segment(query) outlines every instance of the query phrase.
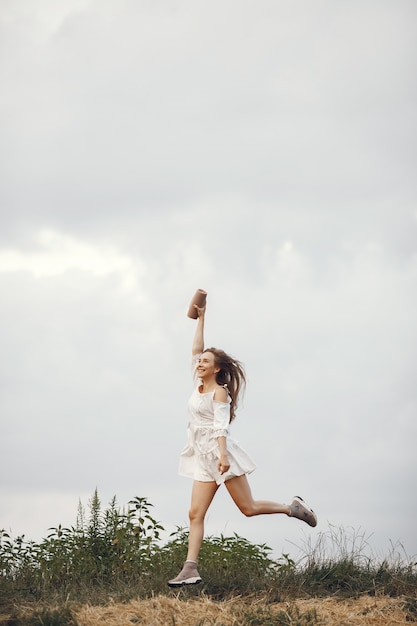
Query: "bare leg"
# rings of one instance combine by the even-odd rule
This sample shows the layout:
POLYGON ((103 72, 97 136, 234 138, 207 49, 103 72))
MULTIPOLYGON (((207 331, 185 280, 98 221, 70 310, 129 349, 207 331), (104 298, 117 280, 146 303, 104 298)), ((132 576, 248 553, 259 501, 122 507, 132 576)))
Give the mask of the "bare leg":
MULTIPOLYGON (((194 481, 192 492, 191 508, 189 513, 190 521, 189 541, 187 559, 179 575, 167 583, 171 587, 179 587, 183 585, 194 584, 201 582, 201 578, 198 573, 197 566, 198 557, 204 534, 204 518, 218 488, 216 482, 206 482, 194 481)), ((300 519, 313 527, 317 525, 317 518, 315 514, 304 502, 300 497, 295 497, 290 505, 282 504, 270 501, 254 500, 250 488, 246 475, 242 475, 228 480, 225 484, 233 500, 243 514, 249 517, 264 514, 283 514, 300 519)))
POLYGON ((208 482, 194 481, 192 490, 191 503, 189 514, 190 524, 187 560, 194 561, 198 561, 198 556, 204 535, 204 521, 206 513, 219 486, 214 482, 208 482))
POLYGON ((235 477, 226 481, 225 485, 229 492, 233 500, 243 514, 249 517, 264 514, 283 514, 290 515, 291 513, 290 505, 282 504, 276 502, 259 500, 257 501, 253 499, 250 487, 246 475, 235 477))
POLYGON ((204 535, 204 521, 206 513, 219 486, 214 482, 208 482, 194 481, 192 490, 191 505, 189 513, 190 523, 188 549, 187 559, 181 571, 176 578, 168 581, 168 586, 173 587, 178 587, 200 583, 202 580, 197 569, 197 562, 199 553, 204 535))

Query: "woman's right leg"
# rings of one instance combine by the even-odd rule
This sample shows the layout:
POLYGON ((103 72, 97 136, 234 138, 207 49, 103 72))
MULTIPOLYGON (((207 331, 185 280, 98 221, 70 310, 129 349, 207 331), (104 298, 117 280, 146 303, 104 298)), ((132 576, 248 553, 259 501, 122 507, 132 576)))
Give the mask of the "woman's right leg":
POLYGON ((204 522, 205 516, 219 486, 214 482, 210 482, 194 481, 192 490, 191 501, 191 506, 189 512, 189 518, 190 522, 187 560, 193 561, 197 562, 200 549, 204 535, 204 522))
POLYGON ((210 482, 194 481, 192 490, 191 505, 189 513, 190 524, 187 559, 181 571, 176 578, 169 581, 168 584, 171 587, 180 587, 184 585, 196 584, 202 580, 198 572, 197 567, 198 556, 204 535, 204 521, 206 513, 219 486, 214 482, 210 482))

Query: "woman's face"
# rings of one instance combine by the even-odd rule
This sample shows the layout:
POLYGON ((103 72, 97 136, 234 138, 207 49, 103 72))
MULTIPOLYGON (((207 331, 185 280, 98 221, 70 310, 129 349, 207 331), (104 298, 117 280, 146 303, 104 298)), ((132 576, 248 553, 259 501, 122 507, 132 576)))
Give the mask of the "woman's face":
POLYGON ((207 379, 216 375, 220 371, 219 367, 215 365, 215 361, 214 354, 208 351, 203 353, 200 357, 198 362, 197 369, 198 376, 202 379, 207 379))

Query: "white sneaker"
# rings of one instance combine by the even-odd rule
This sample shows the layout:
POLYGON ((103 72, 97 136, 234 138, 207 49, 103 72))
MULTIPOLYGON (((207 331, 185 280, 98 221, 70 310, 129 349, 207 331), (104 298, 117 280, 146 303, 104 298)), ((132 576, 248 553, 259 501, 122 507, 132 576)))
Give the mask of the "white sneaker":
POLYGON ((312 527, 315 527, 317 524, 317 517, 313 510, 309 507, 306 504, 301 497, 294 497, 290 506, 290 516, 304 521, 312 527))
POLYGON ((169 587, 181 587, 187 585, 192 585, 197 584, 203 582, 198 572, 197 568, 197 564, 193 561, 186 561, 181 571, 176 578, 172 579, 167 583, 169 587))

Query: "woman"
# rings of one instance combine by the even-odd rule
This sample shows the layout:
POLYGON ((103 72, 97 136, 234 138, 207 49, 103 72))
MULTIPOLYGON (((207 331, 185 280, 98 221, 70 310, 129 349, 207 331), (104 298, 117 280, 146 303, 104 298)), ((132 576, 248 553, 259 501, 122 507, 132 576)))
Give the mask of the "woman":
POLYGON ((205 309, 194 305, 197 311, 198 319, 192 348, 195 389, 189 401, 190 421, 188 427, 188 443, 181 454, 179 473, 193 479, 191 503, 189 514, 190 522, 187 559, 179 575, 167 583, 171 587, 179 587, 198 583, 202 581, 197 569, 198 556, 204 535, 204 520, 207 511, 219 486, 224 483, 233 500, 243 514, 247 516, 266 514, 283 514, 303 520, 314 528, 317 523, 316 515, 300 497, 294 497, 290 505, 282 504, 270 501, 257 501, 253 499, 246 475, 254 470, 255 466, 247 454, 229 435, 229 424, 234 419, 239 395, 246 383, 243 365, 222 351, 212 348, 204 349, 204 329, 205 309))

